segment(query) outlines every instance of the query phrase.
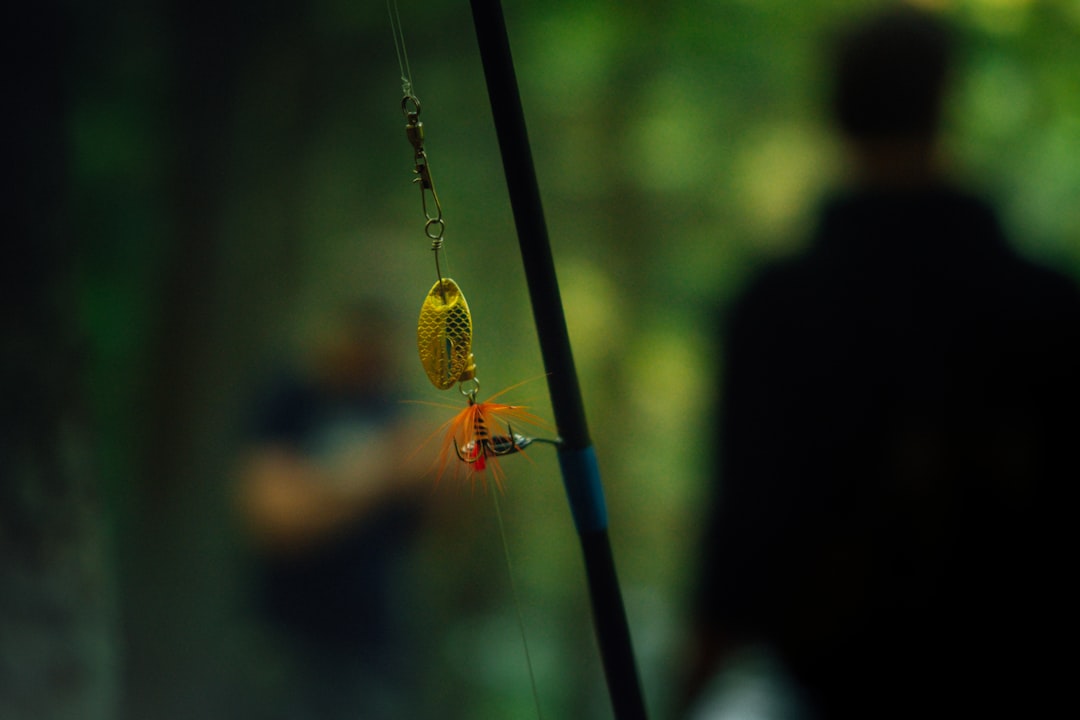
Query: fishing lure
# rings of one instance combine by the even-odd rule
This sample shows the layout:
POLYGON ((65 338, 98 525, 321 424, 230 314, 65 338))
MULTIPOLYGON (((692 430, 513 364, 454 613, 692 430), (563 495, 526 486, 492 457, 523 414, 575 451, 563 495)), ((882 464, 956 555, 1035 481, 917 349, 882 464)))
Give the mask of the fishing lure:
POLYGON ((475 400, 475 388, 468 398, 468 404, 440 427, 435 434, 442 433, 441 447, 436 463, 438 476, 442 477, 453 459, 461 463, 470 479, 482 479, 486 485, 484 472, 489 468, 496 487, 501 490, 505 476, 499 461, 504 457, 517 453, 523 454, 524 449, 535 442, 557 442, 544 438, 533 438, 516 431, 527 428, 547 428, 547 424, 543 419, 531 412, 528 406, 496 402, 496 399, 516 386, 512 386, 481 402, 475 400))
POLYGON ((405 82, 401 108, 406 120, 406 135, 414 154, 414 181, 420 188, 422 210, 425 218, 424 233, 431 242, 437 278, 422 303, 417 325, 417 348, 421 363, 430 382, 439 390, 448 390, 457 385, 468 404, 438 429, 433 435, 445 432, 437 462, 438 476, 442 477, 453 458, 459 461, 473 478, 490 467, 496 486, 501 489, 504 475, 498 462, 500 458, 519 452, 536 440, 514 431, 514 425, 544 427, 544 421, 523 406, 494 402, 505 390, 482 402, 476 400, 479 387, 474 356, 472 352, 473 328, 470 310, 460 286, 453 280, 444 276, 440 260, 446 226, 424 144, 425 135, 420 117, 421 103, 412 93, 410 79, 405 82), (471 389, 465 390, 465 383, 472 383, 471 389))

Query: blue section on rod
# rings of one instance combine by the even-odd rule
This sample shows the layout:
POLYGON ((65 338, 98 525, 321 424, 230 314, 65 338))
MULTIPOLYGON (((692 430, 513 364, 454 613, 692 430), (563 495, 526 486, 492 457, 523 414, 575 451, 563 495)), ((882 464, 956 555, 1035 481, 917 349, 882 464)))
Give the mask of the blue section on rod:
POLYGON ((593 447, 589 446, 580 450, 560 450, 558 456, 563 480, 576 527, 579 534, 603 531, 608 527, 607 510, 596 455, 593 447))

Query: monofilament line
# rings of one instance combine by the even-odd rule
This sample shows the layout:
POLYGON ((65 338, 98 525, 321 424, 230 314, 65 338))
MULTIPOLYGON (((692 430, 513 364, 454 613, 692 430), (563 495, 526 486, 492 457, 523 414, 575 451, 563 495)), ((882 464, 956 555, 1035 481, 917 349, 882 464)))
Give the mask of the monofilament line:
POLYGON ((408 97, 413 96, 413 89, 412 78, 398 6, 397 0, 387 0, 387 8, 390 19, 396 53, 398 60, 401 77, 403 94, 408 97))
POLYGON ((525 626, 520 602, 514 581, 512 565, 498 498, 499 492, 497 488, 492 488, 491 493, 495 508, 495 512, 508 573, 510 587, 515 607, 528 672, 538 720, 542 720, 542 715, 540 701, 526 635, 525 626))

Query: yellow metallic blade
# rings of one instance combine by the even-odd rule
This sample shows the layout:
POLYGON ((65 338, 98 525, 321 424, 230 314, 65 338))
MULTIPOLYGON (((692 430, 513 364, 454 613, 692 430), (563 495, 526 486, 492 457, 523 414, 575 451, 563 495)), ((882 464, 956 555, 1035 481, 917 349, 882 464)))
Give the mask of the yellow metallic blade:
POLYGON ((420 360, 430 381, 439 389, 449 389, 458 383, 472 379, 475 374, 475 365, 471 350, 472 332, 471 316, 465 299, 459 287, 452 279, 445 278, 436 282, 427 295, 422 306, 417 326, 417 341, 420 360))

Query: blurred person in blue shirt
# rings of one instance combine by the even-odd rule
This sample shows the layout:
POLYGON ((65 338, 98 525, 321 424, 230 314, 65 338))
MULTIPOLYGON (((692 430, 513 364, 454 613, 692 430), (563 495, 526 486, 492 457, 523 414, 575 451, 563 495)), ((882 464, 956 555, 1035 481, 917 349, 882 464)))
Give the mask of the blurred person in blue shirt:
POLYGON ((367 303, 346 311, 316 350, 310 368, 281 372, 257 406, 251 439, 238 481, 238 507, 255 550, 258 609, 280 643, 284 665, 284 695, 271 714, 284 720, 404 718, 416 709, 415 657, 410 661, 409 624, 403 614, 410 545, 422 521, 425 498, 431 497, 430 478, 424 479, 426 469, 411 461, 418 435, 403 421, 391 331, 378 305, 367 303))

